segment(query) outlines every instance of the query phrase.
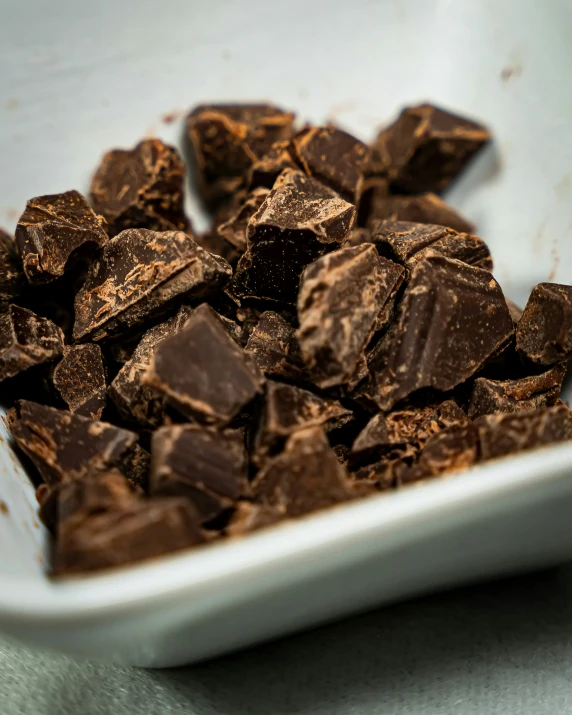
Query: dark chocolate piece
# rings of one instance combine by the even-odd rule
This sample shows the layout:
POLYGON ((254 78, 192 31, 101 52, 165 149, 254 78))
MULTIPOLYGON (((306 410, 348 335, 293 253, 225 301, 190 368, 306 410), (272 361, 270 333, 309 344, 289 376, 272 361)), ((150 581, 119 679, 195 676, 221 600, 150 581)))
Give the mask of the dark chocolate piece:
POLYGON ((144 377, 144 381, 166 397, 171 404, 185 416, 209 423, 226 424, 261 391, 264 379, 252 358, 229 336, 217 315, 208 305, 204 304, 196 309, 182 330, 162 341, 155 351, 149 368, 144 377))
POLYGON ((51 484, 70 478, 78 478, 106 471, 119 464, 126 454, 135 444, 138 438, 136 434, 107 423, 92 420, 86 417, 25 400, 20 400, 9 414, 9 424, 12 435, 18 445, 30 458, 45 481, 51 484))
POLYGON ((441 193, 470 161, 477 151, 489 141, 490 134, 485 127, 462 117, 428 104, 404 109, 397 120, 379 134, 374 144, 393 189, 399 192, 417 194, 428 192, 441 193))
POLYGON ((79 192, 73 190, 61 194, 41 196, 28 201, 24 212, 18 222, 15 236, 18 249, 23 260, 23 267, 28 280, 32 282, 49 282, 62 275, 73 266, 74 258, 78 258, 80 254, 91 253, 108 241, 104 220, 92 210, 86 200, 79 192))
POLYGON ((542 365, 550 365, 555 363, 572 359, 572 286, 550 283, 539 283, 533 290, 518 323, 516 334, 517 342, 517 348, 528 358, 534 362, 542 365))
POLYGON ((495 380, 484 378, 475 379, 467 415, 473 419, 484 414, 499 413, 508 413, 534 410, 555 405, 558 401, 565 372, 565 365, 558 365, 544 373, 513 380, 495 380))
POLYGON ((220 236, 234 247, 238 252, 243 253, 247 249, 246 233, 247 227, 251 218, 259 209, 268 195, 269 190, 261 188, 255 188, 248 196, 245 201, 233 215, 230 219, 218 226, 217 231, 220 236))
POLYGON ((268 105, 256 104, 230 105, 197 106, 188 116, 187 121, 188 138, 193 151, 199 180, 199 190, 204 201, 212 207, 246 185, 248 175, 255 161, 264 155, 275 142, 289 138, 292 132, 293 114, 268 105))
POLYGON ((523 310, 512 301, 508 298, 506 298, 507 305, 512 319, 515 326, 517 325, 523 312, 523 310))
POLYGON ((512 453, 535 448, 553 443, 572 439, 572 414, 566 405, 558 405, 529 412, 523 412, 504 414, 484 415, 475 420, 475 424, 478 430, 481 459, 486 460, 512 453))
POLYGON ((285 169, 292 169, 296 170, 300 169, 294 155, 292 143, 289 139, 272 144, 267 153, 255 161, 249 173, 248 184, 251 190, 257 187, 271 189, 279 176, 285 169))
POLYGON ((239 537, 262 528, 274 525, 283 520, 284 516, 277 508, 267 505, 255 504, 245 501, 238 504, 225 531, 229 537, 239 537))
POLYGON ((297 335, 304 359, 317 385, 326 388, 347 382, 354 373, 365 348, 375 331, 384 327, 391 315, 391 302, 403 279, 403 269, 395 263, 379 257, 373 244, 364 244, 360 246, 344 248, 328 254, 310 264, 303 273, 298 300, 298 311, 300 326, 297 335))
POLYGON ((156 317, 186 300, 198 300, 216 291, 230 277, 231 269, 225 260, 201 249, 191 237, 181 232, 169 232, 159 233, 145 229, 128 229, 109 241, 91 266, 86 281, 75 298, 75 311, 74 340, 91 339, 97 341, 125 330, 139 326, 152 317, 156 317))
POLYGON ((389 195, 389 182, 386 176, 365 176, 363 183, 361 196, 359 201, 357 217, 357 225, 360 227, 366 227, 371 225, 372 221, 379 217, 377 208, 379 204, 383 205, 384 201, 389 195))
POLYGON ((121 473, 129 480, 134 487, 139 487, 144 493, 148 492, 151 461, 151 456, 149 452, 138 444, 134 444, 136 445, 128 452, 119 465, 121 473))
POLYGON ((284 451, 276 457, 269 459, 252 484, 255 500, 261 504, 275 507, 281 513, 291 517, 295 517, 351 499, 346 470, 338 461, 328 442, 322 428, 314 427, 293 433, 286 443, 284 451))
POLYGON ((180 331, 192 314, 192 310, 184 305, 176 315, 164 322, 150 329, 144 334, 130 359, 126 362, 110 385, 110 395, 123 417, 127 419, 134 419, 146 427, 156 427, 162 423, 165 411, 166 398, 155 390, 143 382, 143 377, 151 362, 158 345, 166 338, 180 331))
POLYGON ((418 262, 422 260, 430 253, 434 253, 491 271, 493 266, 489 249, 485 242, 476 236, 464 233, 459 233, 451 229, 439 226, 401 221, 396 222, 387 220, 379 222, 372 227, 372 241, 376 246, 381 254, 412 269, 418 262))
POLYGON ((64 351, 64 337, 61 329, 48 319, 39 317, 29 310, 11 304, 5 312, 0 314, 0 382, 34 366, 55 360, 64 351))
POLYGON ((328 251, 337 248, 349 232, 356 209, 327 187, 300 172, 288 171, 283 173, 260 208, 250 220, 247 231, 248 249, 239 261, 233 281, 233 291, 239 297, 255 297, 295 304, 301 273, 307 265, 328 251))
POLYGON ((97 344, 88 343, 83 345, 69 346, 64 347, 62 360, 56 366, 53 373, 53 384, 71 412, 97 420, 100 419, 106 402, 106 374, 101 349, 97 344))
POLYGON ((361 467, 349 475, 360 482, 364 480, 375 485, 379 491, 385 491, 396 487, 398 482, 398 476, 402 471, 404 463, 400 455, 399 457, 388 457, 372 464, 366 465, 361 467))
POLYGON ((475 226, 465 219, 455 210, 434 193, 427 193, 416 196, 395 195, 384 198, 379 197, 373 202, 369 215, 369 224, 377 220, 391 220, 445 226, 459 232, 472 234, 475 226))
POLYGON ((154 433, 152 441, 152 469, 150 483, 151 495, 182 496, 190 499, 200 516, 201 522, 208 522, 236 503, 238 498, 250 496, 250 485, 247 478, 246 454, 243 434, 237 430, 217 431, 195 425, 184 424, 160 428, 154 433))
POLYGON ((453 471, 465 469, 476 463, 478 456, 478 447, 477 430, 473 423, 462 425, 456 425, 448 427, 430 437, 415 464, 403 467, 398 473, 399 484, 405 484, 441 475, 453 471))
POLYGON ((183 209, 185 165, 177 150, 158 139, 144 139, 132 149, 115 149, 106 153, 92 180, 89 194, 91 203, 95 211, 104 216, 109 226, 109 232, 112 237, 128 228, 145 228, 157 231, 186 231, 191 228, 183 209))
POLYGON ((245 348, 247 352, 251 354, 254 361, 265 375, 300 382, 308 382, 308 376, 294 328, 277 313, 270 311, 264 311, 251 331, 245 348))
POLYGON ((343 245, 344 248, 352 246, 357 246, 361 245, 365 243, 372 243, 371 229, 363 227, 361 228, 354 228, 350 233, 344 242, 343 245))
POLYGON ((370 365, 370 380, 366 392, 382 410, 388 410, 398 402, 419 389, 429 387, 443 391, 451 390, 472 376, 507 344, 515 331, 501 288, 488 271, 440 256, 429 256, 415 267, 401 303, 399 316, 393 331, 388 331, 389 340, 370 365))
POLYGON ((26 279, 23 270, 22 261, 18 255, 16 243, 12 237, 6 232, 0 228, 0 310, 2 310, 16 297, 20 295, 26 283, 26 279))

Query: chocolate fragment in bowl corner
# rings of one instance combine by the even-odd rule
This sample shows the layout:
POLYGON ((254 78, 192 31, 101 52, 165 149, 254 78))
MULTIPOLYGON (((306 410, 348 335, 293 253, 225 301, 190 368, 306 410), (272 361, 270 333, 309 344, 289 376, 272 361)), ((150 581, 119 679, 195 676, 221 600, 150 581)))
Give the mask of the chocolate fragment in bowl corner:
POLYGON ((271 190, 274 184, 282 172, 287 169, 299 170, 300 168, 294 155, 292 142, 288 139, 283 141, 275 142, 265 154, 254 162, 249 173, 248 182, 248 186, 252 191, 258 188, 271 190))
POLYGON ((183 209, 185 165, 177 150, 158 139, 144 139, 132 149, 114 149, 106 153, 92 179, 89 193, 90 201, 95 211, 106 219, 111 237, 128 228, 145 228, 157 231, 190 231, 190 224, 183 209))
POLYGON ((97 420, 101 418, 106 401, 107 386, 106 381, 106 373, 101 349, 98 345, 91 343, 64 347, 62 358, 53 371, 53 385, 71 412, 97 420))
POLYGON ((362 466, 348 475, 357 482, 365 481, 374 485, 378 491, 386 491, 398 487, 399 475, 406 465, 402 455, 389 455, 376 462, 362 466))
POLYGON ((162 341, 157 347, 143 381, 166 397, 169 403, 185 416, 205 423, 218 424, 228 424, 262 389, 264 378, 251 356, 240 347, 229 335, 220 319, 208 305, 203 304, 195 310, 183 329, 162 341))
POLYGON ((74 339, 78 341, 93 340, 97 341, 138 328, 150 319, 157 318, 186 301, 203 299, 222 287, 232 273, 231 268, 225 260, 202 249, 193 239, 183 232, 156 232, 146 229, 127 229, 109 241, 90 267, 86 280, 75 299, 74 339))
POLYGON ((22 261, 19 255, 15 241, 10 234, 0 228, 0 310, 2 310, 17 297, 21 294, 26 284, 26 278, 23 269, 22 261))
POLYGON ((419 195, 395 195, 376 198, 372 203, 368 219, 368 226, 377 220, 388 220, 437 225, 447 227, 462 233, 472 234, 475 226, 464 218, 454 209, 433 192, 419 195))
POLYGON ((37 316, 33 312, 15 305, 9 305, 6 311, 0 314, 0 381, 16 375, 34 366, 54 361, 61 355, 64 349, 64 337, 61 329, 49 320, 37 316))
POLYGON ((429 104, 405 108, 396 121, 380 133, 373 145, 394 191, 410 194, 421 194, 427 192, 441 193, 458 175, 475 155, 490 139, 490 132, 480 124, 429 104))
POLYGON ((274 525, 284 520, 285 516, 278 508, 267 505, 257 504, 246 501, 238 502, 237 508, 236 508, 225 531, 229 537, 239 537, 262 528, 274 525))
POLYGON ((211 209, 247 185, 248 177, 252 167, 258 159, 265 155, 275 142, 289 139, 292 133, 293 114, 267 104, 220 104, 197 106, 187 117, 187 133, 198 178, 198 188, 202 199, 211 209))
POLYGON ((348 381, 354 373, 365 348, 374 332, 384 327, 391 316, 391 308, 397 291, 403 280, 404 272, 400 266, 379 256, 373 244, 364 244, 359 246, 344 248, 329 253, 310 264, 303 273, 298 300, 298 313, 300 325, 297 335, 303 357, 317 386, 324 388, 331 387, 348 381))
POLYGON ((534 287, 516 328, 517 349, 529 359, 540 365, 549 365, 572 359, 572 286, 553 283, 541 283, 534 287))
POLYGON ((85 254, 91 255, 108 241, 104 219, 93 211, 86 200, 79 192, 73 190, 60 194, 40 196, 28 201, 24 212, 18 222, 15 235, 16 243, 23 262, 23 269, 29 281, 33 283, 44 283, 52 281, 73 269, 74 260, 85 254))
POLYGON ((339 247, 349 232, 355 215, 355 207, 341 198, 333 191, 314 179, 306 176, 302 172, 286 171, 280 177, 260 208, 251 218, 247 230, 247 250, 239 261, 232 283, 232 292, 240 298, 256 298, 288 304, 296 304, 301 272, 307 265, 327 252, 339 247))
POLYGON ((236 212, 228 220, 217 227, 217 234, 227 242, 240 254, 245 252, 247 247, 246 233, 248 224, 253 215, 257 212, 268 195, 269 191, 263 188, 256 188, 247 196, 245 201, 240 206, 236 212))
POLYGON ((119 465, 129 450, 133 448, 138 438, 136 434, 108 423, 97 421, 73 413, 21 399, 9 413, 8 418, 10 431, 17 445, 31 460, 44 480, 50 485, 69 478, 78 478, 104 471, 119 465))
POLYGON ((271 311, 266 311, 261 314, 259 319, 250 332, 245 349, 252 357, 259 368, 265 375, 301 383, 309 383, 309 377, 306 366, 303 360, 295 329, 278 313, 271 311))

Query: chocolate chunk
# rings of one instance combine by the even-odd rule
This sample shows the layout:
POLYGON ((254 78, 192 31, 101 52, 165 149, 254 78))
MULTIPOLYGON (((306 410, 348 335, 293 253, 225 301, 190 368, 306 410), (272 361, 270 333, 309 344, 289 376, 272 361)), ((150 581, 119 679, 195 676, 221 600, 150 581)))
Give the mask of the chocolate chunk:
POLYGON ((134 487, 139 487, 145 494, 148 490, 151 461, 151 456, 149 452, 138 444, 134 444, 136 445, 128 452, 119 465, 121 473, 129 480, 134 487))
POLYGON ((482 239, 466 233, 460 233, 448 228, 428 224, 388 221, 380 222, 372 227, 372 241, 377 247, 380 254, 405 265, 411 269, 430 253, 434 253, 485 269, 492 270, 493 264, 488 247, 482 239))
POLYGON ((75 298, 75 312, 74 339, 78 341, 89 339, 97 341, 125 330, 142 325, 145 321, 158 316, 185 300, 198 300, 216 291, 229 277, 231 269, 224 259, 213 255, 200 248, 192 238, 181 232, 158 233, 145 229, 128 229, 109 241, 101 253, 91 266, 86 281, 75 298))
POLYGON ((186 231, 191 228, 183 209, 185 165, 177 150, 158 139, 145 139, 130 150, 115 149, 106 153, 92 180, 89 194, 91 203, 96 212, 104 216, 109 226, 109 232, 112 237, 128 228, 145 228, 157 231, 186 231))
POLYGON ((241 105, 203 105, 194 109, 187 118, 188 137, 193 151, 199 180, 199 190, 204 201, 211 207, 246 185, 247 178, 253 164, 268 151, 275 142, 289 138, 292 132, 293 114, 268 105, 245 104, 241 105))
POLYGON ((53 323, 47 319, 39 317, 30 311, 15 305, 10 305, 4 313, 0 314, 0 382, 34 366, 55 360, 64 351, 64 339, 62 331, 53 323))
POLYGON ((495 413, 508 413, 534 410, 555 405, 558 401, 565 372, 565 365, 558 365, 544 373, 513 380, 495 380, 484 378, 475 379, 468 411, 468 415, 473 419, 481 415, 495 413))
POLYGON ((22 262, 17 252, 17 248, 14 239, 6 232, 0 228, 0 310, 4 309, 14 298, 20 295, 26 283, 22 262))
POLYGON ((61 528, 58 534, 52 568, 54 575, 61 576, 73 573, 90 571, 130 564, 197 545, 204 540, 197 522, 196 514, 188 500, 179 498, 165 498, 141 501, 93 515, 79 524, 61 528))
POLYGON ((250 220, 247 231, 248 249, 239 261, 233 283, 233 291, 239 297, 256 297, 296 304, 300 275, 307 265, 328 251, 337 248, 349 232, 355 213, 355 208, 319 182, 299 172, 289 171, 282 175, 260 208, 250 220))
POLYGON ((363 466, 358 469, 349 475, 359 481, 365 481, 375 484, 378 490, 383 491, 397 487, 398 476, 403 469, 404 463, 400 457, 387 457, 375 463, 363 466))
POLYGON ((186 416, 210 423, 227 423, 260 392, 264 379, 252 358, 229 336, 215 312, 204 303, 196 309, 182 330, 162 341, 155 351, 144 381, 166 397, 173 406, 186 416))
POLYGON ((282 453, 269 460, 252 484, 255 500, 259 503, 277 508, 279 512, 292 517, 300 516, 315 510, 324 508, 351 498, 347 480, 347 474, 329 445, 323 430, 319 426, 295 432, 290 436, 282 453))
POLYGON ((249 194, 245 202, 241 205, 236 213, 227 221, 218 226, 217 231, 220 236, 229 243, 241 253, 245 252, 247 247, 246 232, 248 224, 251 218, 259 209, 268 195, 269 191, 267 189, 257 188, 249 194))
POLYGON ((516 334, 517 342, 517 348, 528 358, 534 362, 542 365, 548 365, 572 359, 572 286, 550 283, 539 283, 533 290, 518 323, 516 334))
POLYGON ((151 328, 144 334, 130 359, 125 362, 110 386, 110 395, 123 417, 129 420, 134 419, 146 427, 156 427, 162 423, 165 411, 166 398, 144 383, 143 377, 152 361, 157 346, 168 337, 180 331, 192 314, 192 310, 184 305, 176 315, 165 322, 151 328))
POLYGON ((239 430, 217 431, 195 425, 184 424, 160 428, 154 433, 152 441, 152 469, 150 483, 150 493, 154 495, 187 497, 199 513, 201 522, 208 522, 232 505, 241 497, 249 497, 250 487, 247 477, 244 437, 239 430))
POLYGON ((572 414, 566 405, 558 405, 533 411, 504 414, 484 415, 475 420, 475 424, 478 430, 481 459, 486 460, 498 457, 515 452, 536 448, 552 443, 572 439, 572 414))
POLYGON ((315 383, 324 388, 344 383, 351 377, 366 346, 375 331, 382 328, 391 316, 389 305, 403 279, 403 270, 397 264, 379 257, 374 246, 368 243, 360 246, 344 248, 328 254, 310 264, 303 273, 298 300, 298 311, 300 326, 297 334, 303 357, 311 372, 315 383))
POLYGON ((404 109, 397 120, 379 134, 374 144, 394 190, 414 194, 443 191, 468 163, 478 150, 482 148, 490 139, 490 134, 483 126, 459 116, 427 104, 404 109))
POLYGON ((507 305, 512 319, 515 326, 517 325, 523 312, 523 310, 516 305, 513 301, 508 298, 506 298, 507 305))
POLYGON ((352 246, 357 246, 361 245, 365 243, 372 243, 371 230, 367 228, 361 227, 363 228, 354 228, 350 233, 344 242, 343 245, 344 248, 352 246))
POLYGON ((322 427, 326 432, 341 427, 353 418, 353 413, 335 400, 324 399, 304 389, 283 383, 268 381, 263 409, 259 422, 255 440, 255 461, 260 463, 268 452, 280 444, 294 432, 313 427, 322 427))
POLYGON ((443 391, 451 390, 473 375, 508 343, 515 330, 500 287, 488 271, 440 256, 429 256, 415 267, 401 303, 399 316, 394 330, 388 333, 390 340, 385 354, 383 349, 370 366, 371 381, 366 391, 382 410, 389 410, 396 403, 419 389, 429 387, 443 391))
POLYGON ((16 242, 23 261, 23 267, 28 280, 32 282, 49 282, 62 275, 73 266, 74 258, 78 258, 80 254, 93 253, 98 246, 102 246, 108 241, 104 220, 93 211, 85 199, 79 192, 73 190, 61 194, 41 196, 28 201, 24 212, 20 218, 16 230, 16 242))
POLYGON ((300 168, 295 158, 291 140, 284 140, 273 144, 270 148, 267 153, 255 161, 249 173, 248 184, 251 190, 258 187, 271 189, 279 176, 284 170, 289 169, 299 170, 300 168))
POLYGON ((444 226, 463 233, 473 233, 474 225, 469 222, 438 196, 432 193, 427 193, 416 196, 395 195, 384 198, 377 198, 373 201, 369 215, 369 222, 371 223, 377 220, 391 220, 444 226))
POLYGON ((199 246, 207 251, 223 258, 232 266, 236 265, 240 257, 240 252, 220 235, 218 233, 216 228, 212 228, 194 238, 199 246))
POLYGON ((430 437, 415 464, 401 469, 398 474, 399 483, 404 484, 440 475, 449 472, 465 469, 476 463, 478 456, 478 447, 477 430, 473 423, 462 425, 456 425, 446 428, 430 437))
POLYGON ((106 471, 111 467, 116 466, 137 441, 137 434, 107 423, 92 420, 86 417, 25 400, 20 400, 9 414, 9 426, 13 437, 18 445, 30 458, 45 481, 51 484, 70 478, 78 478, 106 471))
POLYGON ((308 382, 308 377, 294 328, 277 313, 270 311, 265 311, 260 317, 257 323, 250 333, 245 349, 252 357, 254 361, 265 375, 301 382, 308 382))
POLYGON ((284 515, 276 508, 271 506, 256 504, 244 501, 239 503, 226 529, 227 535, 231 537, 239 537, 258 529, 273 525, 284 519, 284 515))
POLYGON ((389 180, 384 176, 366 176, 363 181, 362 190, 359 202, 357 217, 357 226, 364 227, 371 225, 372 221, 379 217, 377 208, 379 204, 383 205, 384 202, 389 195, 389 180))
POLYGON ((364 171, 369 162, 370 154, 369 148, 362 142, 351 135, 332 126, 326 127, 307 127, 298 132, 293 138, 292 143, 297 160, 307 174, 314 177, 329 186, 347 200, 354 204, 358 202, 362 189, 364 171))
POLYGON ((68 346, 64 348, 62 359, 54 369, 53 378, 53 384, 71 412, 94 419, 100 419, 105 405, 107 388, 106 383, 106 374, 101 349, 98 345, 89 343, 84 345, 68 346))

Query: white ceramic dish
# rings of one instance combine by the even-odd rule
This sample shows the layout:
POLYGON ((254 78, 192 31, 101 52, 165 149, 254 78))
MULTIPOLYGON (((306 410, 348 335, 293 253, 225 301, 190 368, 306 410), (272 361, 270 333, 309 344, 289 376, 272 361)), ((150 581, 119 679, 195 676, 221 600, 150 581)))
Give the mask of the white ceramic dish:
MULTIPOLYGON (((331 3, 191 2, 166 0, 159 5, 135 0, 81 4, 57 0, 46 3, 13 3, 3 8, 0 26, 0 222, 12 229, 27 197, 84 186, 102 151, 113 145, 130 145, 143 135, 154 132, 171 141, 179 139, 181 124, 161 121, 163 115, 207 99, 271 98, 316 122, 331 118, 366 138, 402 104, 428 98, 482 119, 493 128, 497 141, 455 187, 448 198, 478 225, 495 256, 495 273, 510 297, 523 304, 533 284, 545 279, 572 283, 572 182, 569 134, 572 118, 568 81, 572 73, 571 11, 566 1, 540 4, 534 0, 482 2, 416 1, 331 3)), ((0 450, 0 496, 9 513, 0 512, 0 629, 24 640, 76 654, 141 665, 164 666, 194 661, 395 599, 473 579, 557 562, 572 556, 572 445, 565 445, 495 462, 458 476, 345 506, 230 543, 219 544, 117 572, 61 583, 50 583, 42 573, 44 535, 37 522, 32 487, 11 455, 4 435, 0 450)))

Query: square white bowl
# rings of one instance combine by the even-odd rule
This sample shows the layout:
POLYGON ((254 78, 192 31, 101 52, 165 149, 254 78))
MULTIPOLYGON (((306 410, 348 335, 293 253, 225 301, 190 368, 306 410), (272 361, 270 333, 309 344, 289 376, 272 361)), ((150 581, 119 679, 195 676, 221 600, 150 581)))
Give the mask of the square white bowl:
MULTIPOLYGON (((565 0, 542 6, 534 0, 465 3, 442 0, 335 3, 290 1, 287 5, 255 1, 192 3, 180 0, 83 3, 57 0, 46 3, 14 3, 3 9, 0 27, 0 223, 12 229, 28 197, 75 188, 83 190, 104 149, 130 145, 151 132, 178 144, 183 126, 171 116, 201 101, 268 99, 298 111, 300 118, 318 122, 332 119, 367 140, 403 105, 427 99, 481 119, 492 128, 496 139, 450 192, 447 198, 476 224, 493 251, 496 275, 508 296, 523 305, 534 283, 546 280, 572 283, 572 180, 570 152, 572 50, 568 39, 572 24, 572 12, 565 0)), ((486 576, 555 563, 572 556, 572 445, 562 445, 492 462, 459 475, 327 511, 232 542, 222 543, 126 569, 60 583, 50 582, 43 573, 45 532, 38 524, 33 488, 10 450, 3 426, 0 448, 0 497, 9 513, 0 512, 0 629, 31 643, 128 664, 164 666, 191 662, 384 602, 486 576)), ((189 199, 189 208, 201 226, 197 204, 189 199)))

